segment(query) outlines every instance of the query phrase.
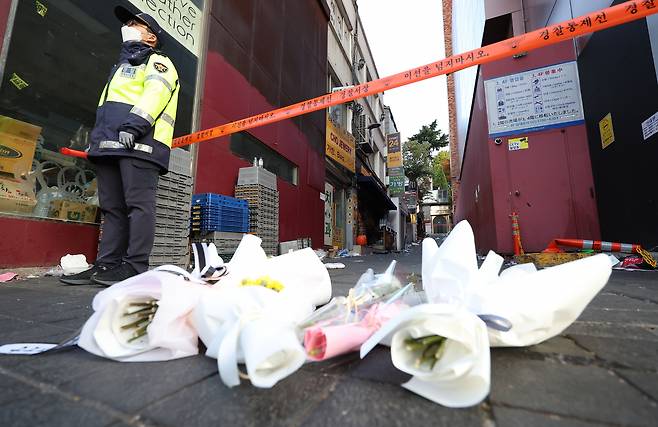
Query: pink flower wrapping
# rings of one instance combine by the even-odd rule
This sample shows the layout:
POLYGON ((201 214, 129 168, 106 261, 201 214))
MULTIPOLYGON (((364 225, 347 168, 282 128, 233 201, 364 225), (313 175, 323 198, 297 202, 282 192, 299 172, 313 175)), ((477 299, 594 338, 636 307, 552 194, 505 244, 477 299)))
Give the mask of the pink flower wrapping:
POLYGON ((305 330, 304 343, 308 359, 316 361, 321 361, 356 350, 386 322, 408 307, 399 301, 388 305, 378 304, 373 305, 362 320, 358 322, 328 326, 314 326, 305 330))

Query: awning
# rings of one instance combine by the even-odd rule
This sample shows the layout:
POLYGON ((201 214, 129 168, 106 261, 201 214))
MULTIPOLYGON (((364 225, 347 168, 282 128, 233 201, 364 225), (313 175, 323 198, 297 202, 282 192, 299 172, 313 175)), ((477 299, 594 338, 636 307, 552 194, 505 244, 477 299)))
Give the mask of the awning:
POLYGON ((359 175, 357 179, 359 190, 366 191, 372 200, 386 210, 397 210, 397 206, 392 201, 386 192, 374 177, 359 175))

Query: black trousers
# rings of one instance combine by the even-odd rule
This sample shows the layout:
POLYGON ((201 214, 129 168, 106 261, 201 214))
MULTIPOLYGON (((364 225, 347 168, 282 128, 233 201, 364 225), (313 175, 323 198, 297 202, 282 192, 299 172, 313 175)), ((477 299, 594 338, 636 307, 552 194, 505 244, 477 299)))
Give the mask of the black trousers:
POLYGON ((148 261, 154 240, 155 224, 156 193, 160 167, 148 161, 127 157, 108 157, 95 162, 97 177, 99 201, 104 220, 98 255, 96 264, 112 267, 124 262, 129 264, 140 274, 148 269, 148 261))

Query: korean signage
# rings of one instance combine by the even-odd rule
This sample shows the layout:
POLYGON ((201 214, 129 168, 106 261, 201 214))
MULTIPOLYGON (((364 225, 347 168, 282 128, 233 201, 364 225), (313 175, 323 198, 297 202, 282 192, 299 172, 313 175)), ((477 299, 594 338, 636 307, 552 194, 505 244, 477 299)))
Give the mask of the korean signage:
POLYGON ((398 175, 396 176, 389 176, 389 192, 390 196, 395 197, 404 194, 405 182, 405 175, 398 175))
POLYGON ((509 151, 515 151, 524 150, 529 148, 529 144, 528 137, 521 137, 519 138, 509 138, 508 143, 509 151))
POLYGON ((387 144, 387 148, 388 152, 387 157, 387 161, 389 181, 389 194, 394 197, 404 194, 405 179, 402 159, 401 142, 400 133, 393 133, 386 136, 387 144))
POLYGON ((604 149, 615 141, 614 131, 611 113, 608 113, 599 123, 599 127, 602 145, 603 150, 604 149))
POLYGON ((645 141, 658 132, 658 112, 642 123, 643 138, 645 141))
POLYGON ((410 212, 415 212, 416 210, 417 204, 418 202, 417 197, 417 193, 414 191, 408 191, 404 193, 403 199, 406 204, 407 207, 410 212))
POLYGON ((325 182, 325 200, 324 223, 324 245, 331 246, 333 242, 334 228, 333 223, 334 225, 334 187, 330 184, 325 182))
POLYGON ((326 128, 326 155, 334 160, 352 172, 355 172, 355 138, 345 130, 337 126, 327 117, 326 128))
POLYGON ((141 11, 152 16, 165 31, 193 54, 198 57, 200 53, 201 40, 202 14, 201 10, 194 4, 192 0, 128 0, 141 11))
POLYGON ((493 137, 497 137, 556 127, 562 127, 577 124, 584 122, 584 117, 576 62, 567 62, 485 81, 485 88, 489 133, 493 137))

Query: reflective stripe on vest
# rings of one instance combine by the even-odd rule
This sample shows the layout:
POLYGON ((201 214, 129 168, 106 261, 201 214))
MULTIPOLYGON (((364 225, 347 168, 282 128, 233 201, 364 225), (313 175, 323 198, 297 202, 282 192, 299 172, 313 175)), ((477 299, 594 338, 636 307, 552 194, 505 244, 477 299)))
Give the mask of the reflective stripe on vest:
POLYGON ((155 119, 148 113, 142 109, 138 107, 133 107, 130 111, 130 113, 134 114, 146 120, 151 126, 155 123, 155 119))
MULTIPOLYGON (((104 149, 127 149, 124 145, 118 141, 101 141, 99 144, 99 148, 104 149)), ((152 154, 154 148, 146 144, 136 143, 133 149, 139 151, 146 152, 144 153, 152 154)))
POLYGON ((165 85, 169 91, 169 92, 173 92, 174 89, 170 83, 163 77, 159 75, 157 75, 151 74, 146 77, 144 81, 153 80, 159 81, 165 85))
POLYGON ((167 123, 171 126, 174 127, 175 125, 175 119, 170 116, 169 114, 165 113, 163 113, 160 118, 163 121, 167 123))

